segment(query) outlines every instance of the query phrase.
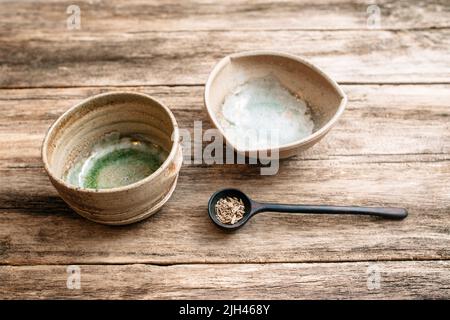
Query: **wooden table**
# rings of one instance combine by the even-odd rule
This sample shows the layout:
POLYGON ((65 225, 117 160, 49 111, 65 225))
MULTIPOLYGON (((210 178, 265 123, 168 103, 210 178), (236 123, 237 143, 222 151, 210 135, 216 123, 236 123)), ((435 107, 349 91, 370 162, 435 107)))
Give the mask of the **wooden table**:
POLYGON ((77 0, 81 13, 81 30, 71 30, 66 27, 67 7, 75 1, 6 1, 0 7, 0 298, 264 298, 450 298, 450 3, 446 0, 420 1, 377 1, 380 17, 377 29, 376 8, 367 13, 368 1, 333 0, 257 1, 123 1, 77 0), (210 127, 202 102, 203 86, 212 67, 222 57, 233 52, 254 49, 276 49, 307 57, 339 81, 349 98, 348 107, 338 124, 319 144, 302 154, 282 162, 279 173, 274 176, 260 176, 258 167, 241 165, 184 165, 174 195, 161 212, 142 222, 124 227, 109 227, 90 222, 76 215, 59 197, 47 179, 40 157, 41 141, 52 122, 71 106, 91 95, 112 90, 129 90, 147 93, 161 100, 172 109, 181 127, 192 129, 194 120, 203 120, 204 129, 210 127), (205 205, 212 192, 224 186, 239 187, 258 200, 319 204, 393 206, 406 206, 411 214, 405 221, 387 221, 369 217, 261 214, 238 232, 231 234, 221 232, 208 220, 205 205), (67 289, 68 265, 78 265, 81 271, 81 289, 67 289))

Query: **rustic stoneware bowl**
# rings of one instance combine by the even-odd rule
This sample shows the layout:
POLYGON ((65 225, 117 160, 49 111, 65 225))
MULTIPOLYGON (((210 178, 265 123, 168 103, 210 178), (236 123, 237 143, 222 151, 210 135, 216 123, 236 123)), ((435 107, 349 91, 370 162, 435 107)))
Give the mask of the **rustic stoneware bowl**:
POLYGON ((166 106, 146 95, 137 93, 118 92, 101 94, 90 98, 76 105, 61 116, 50 128, 43 143, 42 152, 43 163, 52 183, 64 201, 79 214, 88 219, 100 223, 114 225, 122 225, 132 223, 143 219, 158 211, 170 197, 175 188, 179 171, 182 163, 182 154, 177 123, 172 113, 166 106), (160 146, 168 152, 168 157, 159 168, 149 176, 130 185, 108 189, 85 189, 71 185, 64 181, 62 177, 81 154, 88 152, 96 142, 110 132, 118 132, 123 135, 134 134, 140 134, 160 146))
MULTIPOLYGON (((246 156, 257 150, 241 150, 230 142, 220 125, 218 117, 222 106, 226 97, 237 87, 252 79, 273 75, 289 90, 304 99, 309 105, 315 126, 312 134, 300 140, 287 144, 279 146, 279 158, 288 158, 311 147, 321 139, 333 126, 344 111, 347 100, 346 96, 338 84, 317 67, 302 58, 285 53, 270 51, 252 51, 233 54, 224 58, 214 67, 206 83, 204 95, 204 103, 208 114, 214 126, 218 129, 225 139, 237 152, 246 156)), ((263 150, 270 155, 273 150, 263 150)))

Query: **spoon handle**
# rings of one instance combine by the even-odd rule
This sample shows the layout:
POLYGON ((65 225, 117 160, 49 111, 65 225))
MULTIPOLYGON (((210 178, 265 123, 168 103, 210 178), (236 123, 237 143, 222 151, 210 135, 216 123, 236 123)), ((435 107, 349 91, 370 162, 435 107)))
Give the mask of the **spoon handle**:
POLYGON ((405 208, 393 208, 371 207, 345 206, 336 206, 314 205, 286 205, 282 204, 260 203, 255 205, 255 213, 266 211, 278 212, 297 213, 324 214, 346 214, 367 215, 371 215, 389 219, 403 219, 409 214, 405 208))

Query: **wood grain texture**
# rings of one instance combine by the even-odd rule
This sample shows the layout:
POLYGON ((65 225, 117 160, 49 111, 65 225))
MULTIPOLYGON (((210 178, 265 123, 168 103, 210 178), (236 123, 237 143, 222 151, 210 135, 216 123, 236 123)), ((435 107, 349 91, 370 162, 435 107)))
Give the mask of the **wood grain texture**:
MULTIPOLYGON (((448 259, 450 243, 450 195, 448 191, 450 168, 449 85, 387 85, 357 86, 344 86, 349 96, 349 106, 341 120, 325 139, 309 151, 281 163, 278 175, 261 177, 257 167, 240 165, 226 166, 185 165, 182 169, 178 187, 173 197, 160 213, 144 222, 123 228, 112 228, 90 223, 75 215, 59 198, 45 175, 40 158, 40 145, 47 128, 60 114, 85 97, 112 88, 86 88, 2 90, 0 109, 4 117, 0 123, 0 170, 3 182, 0 186, 0 258, 6 264, 90 263, 131 263, 272 262, 335 261, 419 259, 448 259), (227 186, 240 187, 256 199, 283 202, 405 206, 410 210, 410 217, 401 223, 362 217, 295 216, 272 214, 262 214, 237 234, 225 234, 215 228, 207 218, 206 205, 209 195, 215 190, 227 186)), ((194 120, 204 119, 204 129, 210 126, 202 109, 202 87, 140 87, 129 89, 145 92, 155 96, 170 105, 182 127, 192 128, 194 120)))
POLYGON ((5 208, 0 210, 0 256, 3 263, 12 264, 83 263, 131 263, 136 262, 166 264, 174 263, 231 262, 280 262, 421 259, 450 259, 450 240, 448 179, 450 167, 447 162, 410 162, 392 163, 364 157, 329 160, 292 161, 284 166, 277 176, 261 178, 256 168, 236 167, 183 167, 178 187, 170 201, 159 213, 141 223, 119 228, 106 227, 86 221, 69 210, 49 184, 42 169, 20 169, 1 172, 4 179, 0 201, 5 208), (212 192, 225 186, 238 187, 258 200, 321 204, 393 206, 406 206, 411 214, 406 220, 397 222, 355 216, 285 215, 272 213, 260 214, 239 232, 230 234, 218 230, 209 220, 206 210, 207 199, 212 192))
POLYGON ((450 298, 450 292, 450 54, 450 7, 447 0, 417 1, 376 1, 381 11, 380 29, 367 29, 367 0, 248 1, 158 1, 80 0, 82 30, 70 31, 66 27, 68 1, 0 1, 0 246, 0 298, 114 298, 237 298, 314 298, 450 298), (75 214, 58 196, 46 177, 40 158, 40 146, 46 131, 53 121, 72 105, 93 94, 115 90, 141 91, 158 98, 172 109, 181 127, 192 130, 194 120, 203 120, 204 130, 211 126, 203 109, 203 85, 214 63, 231 52, 254 49, 275 49, 305 56, 341 83, 349 98, 348 108, 336 126, 318 145, 300 155, 282 162, 277 176, 260 176, 258 167, 253 165, 184 165, 173 197, 158 214, 140 223, 123 227, 108 227, 89 222, 75 214), (406 206, 411 214, 405 221, 385 221, 371 217, 261 214, 237 233, 224 233, 211 224, 207 216, 206 205, 210 193, 225 186, 239 187, 257 200, 298 203, 350 205, 406 206), (83 288, 79 291, 66 289, 66 265, 81 264, 83 288), (381 269, 381 290, 367 290, 367 267, 373 263, 381 269))
MULTIPOLYGON (((182 1, 172 0, 130 0, 125 3, 119 0, 102 1, 98 0, 80 0, 75 3, 80 6, 82 29, 92 32, 126 30, 130 32, 169 31, 226 30, 281 30, 304 29, 309 30, 366 29, 369 15, 366 11, 371 1, 359 0, 355 1, 343 0, 286 0, 282 1, 250 0, 215 1, 211 0, 182 1)), ((73 2, 67 1, 3 1, 0 16, 0 29, 20 32, 36 30, 45 31, 65 31, 67 18, 66 9, 73 2)), ((445 0, 419 1, 407 1, 377 0, 376 3, 380 9, 381 18, 379 28, 385 29, 428 28, 436 28, 449 27, 450 11, 448 4, 445 0)))
MULTIPOLYGON (((390 161, 401 161, 404 154, 409 161, 438 160, 446 159, 450 151, 450 85, 363 85, 347 85, 342 87, 347 94, 349 101, 346 111, 336 126, 326 138, 313 148, 298 156, 298 159, 326 159, 331 156, 374 155, 385 156, 385 160, 391 155, 390 161)), ((186 128, 192 132, 194 121, 201 120, 205 130, 212 127, 203 108, 203 86, 185 87, 143 87, 110 88, 23 89, 17 90, 1 90, 0 101, 0 146, 0 168, 11 168, 29 166, 35 167, 41 165, 40 154, 41 143, 48 128, 61 114, 75 104, 92 95, 109 91, 125 90, 143 92, 156 97, 172 109, 181 128, 186 128)))
POLYGON ((437 261, 435 262, 317 263, 305 264, 241 264, 156 266, 150 265, 81 265, 81 288, 70 290, 66 288, 67 275, 66 266, 52 266, 0 267, 0 299, 41 299, 45 298, 86 299, 243 299, 397 299, 430 299, 447 298, 450 294, 450 261, 437 261), (368 287, 368 275, 376 267, 380 275, 380 288, 368 287))
POLYGON ((264 49, 285 51, 309 58, 337 81, 343 83, 447 83, 450 76, 450 56, 447 51, 450 46, 450 29, 420 31, 288 31, 247 31, 193 32, 109 33, 71 32, 51 33, 29 32, 21 34, 0 33, 1 59, 0 88, 34 87, 165 85, 203 85, 216 62, 228 54, 239 51, 264 49))

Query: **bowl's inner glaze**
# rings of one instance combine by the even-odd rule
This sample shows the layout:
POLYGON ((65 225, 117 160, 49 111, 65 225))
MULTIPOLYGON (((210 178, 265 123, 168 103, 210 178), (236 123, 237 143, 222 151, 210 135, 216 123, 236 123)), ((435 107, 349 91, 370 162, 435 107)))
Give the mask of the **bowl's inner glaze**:
POLYGON ((297 141, 312 134, 314 127, 309 106, 302 98, 294 94, 284 87, 276 77, 271 74, 262 78, 250 79, 242 85, 235 88, 231 94, 227 96, 217 117, 228 139, 240 149, 267 149, 297 141))
POLYGON ((169 115, 155 102, 139 95, 123 95, 122 94, 103 96, 88 101, 78 108, 73 109, 57 123, 50 135, 47 153, 47 157, 50 169, 56 176, 77 187, 95 189, 105 189, 124 186, 138 181, 148 176, 159 168, 168 156, 173 144, 171 137, 174 129, 169 115))
POLYGON ((119 132, 113 132, 108 134, 98 142, 94 146, 87 156, 81 157, 68 169, 63 178, 66 182, 78 187, 94 189, 106 189, 124 186, 134 183, 145 178, 158 169, 167 157, 168 153, 158 145, 153 143, 145 137, 138 134, 134 134, 127 136, 121 136, 119 132))

